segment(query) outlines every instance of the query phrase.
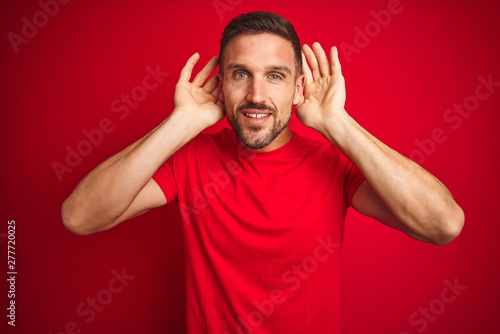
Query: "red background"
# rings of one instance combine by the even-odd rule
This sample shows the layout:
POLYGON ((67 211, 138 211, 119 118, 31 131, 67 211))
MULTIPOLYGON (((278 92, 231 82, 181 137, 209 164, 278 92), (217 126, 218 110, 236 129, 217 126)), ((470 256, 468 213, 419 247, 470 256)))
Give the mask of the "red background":
MULTIPOLYGON (((353 117, 377 137, 406 156, 417 157, 417 140, 429 144, 419 162, 446 184, 466 213, 466 224, 461 235, 449 245, 439 247, 419 242, 351 211, 347 219, 343 258, 343 333, 498 333, 500 306, 498 237, 500 226, 496 212, 500 162, 498 157, 500 91, 498 87, 455 129, 442 118, 447 109, 475 94, 479 75, 500 82, 499 3, 493 0, 455 1, 403 0, 388 24, 377 31, 372 12, 387 9, 388 0, 370 0, 357 5, 347 1, 252 1, 248 0, 164 1, 88 1, 65 3, 16 54, 7 36, 9 31, 21 35, 24 15, 31 21, 41 7, 36 1, 1 2, 1 56, 1 147, 2 153, 0 249, 6 253, 7 220, 16 219, 17 236, 16 328, 9 327, 4 313, 8 303, 6 279, 1 278, 1 333, 60 333, 73 320, 84 333, 183 333, 185 329, 182 225, 176 204, 167 205, 103 233, 82 237, 71 234, 62 224, 59 207, 81 179, 100 162, 146 134, 171 112, 173 91, 180 69, 191 54, 200 51, 203 63, 218 52, 218 42, 224 26, 236 14, 256 10, 277 11, 293 23, 303 43, 321 42, 326 48, 332 45, 356 46, 356 28, 372 27, 370 41, 351 55, 340 52, 348 95, 346 107, 353 117), (111 108, 111 103, 142 83, 147 66, 156 67, 171 74, 122 120, 111 108), (110 118, 113 128, 71 171, 63 173, 60 181, 53 168, 54 161, 65 165, 68 144, 73 149, 86 138, 82 131, 95 129, 104 118, 110 118), (108 287, 114 269, 135 276, 89 324, 76 311, 78 305, 108 287), (442 303, 441 296, 447 279, 466 287, 452 303, 442 303), (414 324, 408 321, 413 313, 431 305, 440 312, 434 318, 414 324), (440 127, 444 133, 434 148, 429 143, 432 131, 440 127), (226 4, 226 11, 218 13, 215 4, 226 4)), ((309 136, 317 136, 294 119, 291 128, 309 136)), ((6 264, 2 263, 2 278, 7 274, 6 264)))

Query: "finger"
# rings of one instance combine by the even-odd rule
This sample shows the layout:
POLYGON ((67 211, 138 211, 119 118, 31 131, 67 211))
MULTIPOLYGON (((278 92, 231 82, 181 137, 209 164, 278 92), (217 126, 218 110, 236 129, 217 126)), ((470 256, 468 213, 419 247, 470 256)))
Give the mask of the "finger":
POLYGON ((337 74, 342 75, 341 68, 341 66, 338 55, 338 50, 335 46, 331 48, 330 53, 331 65, 331 69, 333 74, 337 74))
POLYGON ((323 76, 331 76, 330 63, 329 65, 328 59, 325 52, 321 46, 318 42, 317 42, 312 45, 312 46, 317 59, 319 64, 320 71, 323 76))
POLYGON ((301 52, 302 57, 303 69, 302 69, 306 79, 306 84, 311 83, 313 80, 313 78, 311 70, 308 65, 307 60, 303 52, 301 52))
POLYGON ((201 86, 216 67, 217 67, 218 63, 218 56, 215 56, 208 62, 202 70, 198 73, 192 83, 198 86, 201 86))
POLYGON ((313 51, 308 45, 304 44, 303 47, 303 52, 305 55, 307 59, 313 75, 313 79, 319 79, 321 76, 318 63, 316 56, 313 51))
MULTIPOLYGON (((203 87, 203 89, 209 93, 212 93, 215 88, 217 87, 217 83, 215 79, 215 76, 212 76, 205 84, 203 87)), ((193 82, 194 84, 194 81, 193 82)))
POLYGON ((193 54, 188 60, 186 64, 181 71, 179 81, 189 81, 195 64, 197 63, 200 57, 201 56, 197 53, 193 54))

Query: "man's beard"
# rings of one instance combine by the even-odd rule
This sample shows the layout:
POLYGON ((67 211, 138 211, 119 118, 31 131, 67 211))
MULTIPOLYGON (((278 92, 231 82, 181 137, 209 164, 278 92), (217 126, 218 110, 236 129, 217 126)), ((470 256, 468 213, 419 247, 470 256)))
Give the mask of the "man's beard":
POLYGON ((288 125, 291 118, 291 114, 285 119, 279 120, 277 116, 277 110, 273 108, 270 108, 264 105, 250 103, 239 107, 235 113, 227 118, 241 143, 248 148, 256 150, 264 148, 272 142, 285 128, 288 125), (274 121, 270 130, 264 129, 264 126, 248 126, 243 128, 240 118, 244 116, 239 112, 245 109, 253 109, 267 111, 272 111, 272 114, 268 117, 274 117, 274 121))

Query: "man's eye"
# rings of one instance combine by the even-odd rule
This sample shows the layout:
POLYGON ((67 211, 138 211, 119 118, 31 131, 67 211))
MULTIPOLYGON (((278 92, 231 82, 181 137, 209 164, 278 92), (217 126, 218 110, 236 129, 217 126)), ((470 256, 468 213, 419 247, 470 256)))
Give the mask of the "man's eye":
POLYGON ((281 76, 280 76, 276 74, 271 74, 269 77, 272 79, 277 80, 281 79, 281 76))
POLYGON ((236 74, 235 72, 235 77, 238 78, 246 78, 247 76, 247 74, 242 72, 237 72, 236 74))

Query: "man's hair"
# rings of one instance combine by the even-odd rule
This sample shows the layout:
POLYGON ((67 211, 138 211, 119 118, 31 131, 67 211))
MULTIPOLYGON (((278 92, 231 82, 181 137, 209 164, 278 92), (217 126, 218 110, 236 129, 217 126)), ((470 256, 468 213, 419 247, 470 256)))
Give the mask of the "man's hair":
POLYGON ((223 74, 223 65, 224 55, 227 45, 232 39, 241 34, 256 34, 269 33, 274 34, 283 38, 290 42, 294 51, 296 71, 298 77, 302 72, 302 61, 300 41, 292 24, 280 15, 274 13, 263 11, 256 11, 254 12, 246 13, 232 19, 230 23, 224 29, 220 42, 219 63, 219 71, 223 74))

